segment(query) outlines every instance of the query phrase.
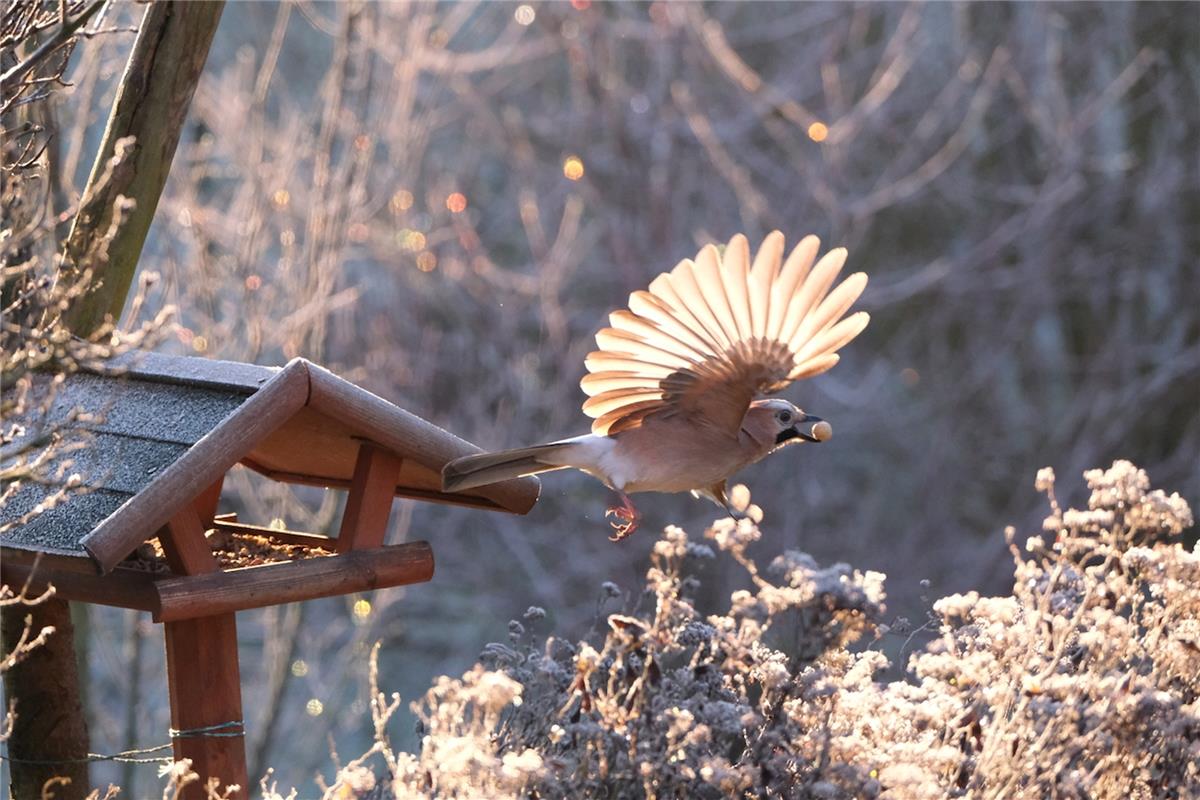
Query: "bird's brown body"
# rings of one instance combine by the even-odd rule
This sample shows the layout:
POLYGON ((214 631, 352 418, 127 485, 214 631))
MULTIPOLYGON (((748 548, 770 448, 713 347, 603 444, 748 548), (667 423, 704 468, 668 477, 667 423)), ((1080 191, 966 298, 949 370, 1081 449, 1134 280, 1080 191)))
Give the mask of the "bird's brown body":
POLYGON ((571 467, 595 476, 619 494, 622 504, 610 510, 620 539, 634 530, 638 517, 628 493, 693 491, 729 508, 724 489, 728 477, 791 441, 821 441, 829 437, 830 426, 783 399, 755 399, 755 394, 777 392, 795 380, 822 373, 838 363, 837 350, 863 330, 869 319, 864 311, 844 317, 867 283, 861 272, 830 288, 845 260, 845 250, 834 249, 813 266, 819 244, 814 236, 805 238, 783 262, 783 236, 777 232, 767 237, 751 264, 746 237, 735 235, 722 254, 711 245, 630 297, 629 310, 615 312, 596 338, 601 349, 588 356, 582 387, 590 397, 582 409, 595 420, 591 434, 537 446, 461 458, 447 465, 442 478, 446 491, 460 491, 515 477, 571 467), (810 433, 799 426, 816 422, 810 433))
POLYGON ((584 465, 583 470, 602 480, 613 489, 629 494, 643 492, 677 493, 704 489, 724 482, 727 477, 760 460, 777 447, 769 412, 763 413, 752 410, 739 430, 732 434, 708 424, 679 415, 650 416, 641 426, 605 438, 612 443, 611 448, 594 448, 601 455, 594 469, 584 465))

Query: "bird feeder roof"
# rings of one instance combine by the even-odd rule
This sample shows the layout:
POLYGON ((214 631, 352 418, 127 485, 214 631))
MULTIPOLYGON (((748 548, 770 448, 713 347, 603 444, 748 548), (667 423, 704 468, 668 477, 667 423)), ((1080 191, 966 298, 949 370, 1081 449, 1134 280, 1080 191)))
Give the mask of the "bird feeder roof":
POLYGON ((518 479, 462 493, 443 493, 440 470, 449 460, 480 451, 477 447, 304 359, 294 359, 283 368, 139 352, 66 376, 35 374, 30 417, 6 450, 16 450, 53 430, 62 437, 51 474, 59 480, 77 474, 83 485, 56 504, 46 507, 58 486, 29 481, 21 485, 0 508, 0 521, 19 523, 0 535, 0 546, 90 560, 105 573, 160 530, 178 509, 189 504, 237 463, 280 481, 343 488, 351 486, 360 443, 371 442, 402 459, 394 495, 525 514, 536 501, 540 487, 535 478, 518 479))

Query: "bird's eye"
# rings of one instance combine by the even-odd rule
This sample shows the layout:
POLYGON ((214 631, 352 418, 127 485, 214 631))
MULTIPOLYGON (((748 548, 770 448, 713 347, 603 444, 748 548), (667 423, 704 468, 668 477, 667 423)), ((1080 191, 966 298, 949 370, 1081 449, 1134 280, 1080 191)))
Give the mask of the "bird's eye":
POLYGON ((792 417, 791 413, 788 411, 781 411, 778 415, 779 421, 784 424, 790 424, 792 417))

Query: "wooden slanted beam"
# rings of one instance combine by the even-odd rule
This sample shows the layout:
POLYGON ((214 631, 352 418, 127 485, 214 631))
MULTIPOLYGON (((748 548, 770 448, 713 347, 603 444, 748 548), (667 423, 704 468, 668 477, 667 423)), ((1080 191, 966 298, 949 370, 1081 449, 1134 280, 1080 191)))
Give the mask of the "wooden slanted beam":
POLYGON ((353 477, 336 545, 337 552, 343 554, 355 549, 376 548, 383 545, 402 460, 390 451, 372 442, 364 440, 360 444, 353 477))
POLYGON ((151 533, 169 522, 172 511, 177 509, 182 495, 195 498, 198 486, 211 485, 238 462, 237 453, 262 439, 305 405, 308 392, 307 370, 302 362, 294 361, 268 381, 236 410, 227 421, 215 428, 159 474, 157 478, 136 495, 137 502, 127 503, 94 528, 81 542, 103 573, 111 570, 151 533))
POLYGON ((201 575, 161 579, 154 584, 159 597, 159 609, 154 619, 172 624, 177 620, 330 596, 340 595, 429 581, 435 571, 432 550, 427 542, 419 541, 365 550, 358 550, 341 555, 248 567, 201 575))

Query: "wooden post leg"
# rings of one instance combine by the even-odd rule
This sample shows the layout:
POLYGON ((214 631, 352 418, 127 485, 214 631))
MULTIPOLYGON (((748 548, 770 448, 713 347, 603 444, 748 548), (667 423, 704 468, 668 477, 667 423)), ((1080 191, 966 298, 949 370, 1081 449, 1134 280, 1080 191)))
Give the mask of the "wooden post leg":
POLYGON ((188 731, 233 722, 242 723, 242 714, 235 614, 228 614, 164 623, 172 728, 185 735, 173 735, 175 759, 189 758, 201 780, 185 788, 179 800, 203 800, 206 796, 205 785, 211 776, 219 780, 219 792, 232 783, 241 786, 240 791, 230 795, 241 800, 250 796, 247 780, 244 729, 241 725, 226 727, 208 734, 186 735, 188 731))
POLYGON ((197 497, 194 504, 203 526, 207 528, 211 526, 217 513, 223 485, 224 475, 197 497))
POLYGON ((343 554, 355 549, 375 548, 383 545, 397 481, 403 460, 373 442, 361 441, 342 522, 335 546, 338 553, 343 554))

